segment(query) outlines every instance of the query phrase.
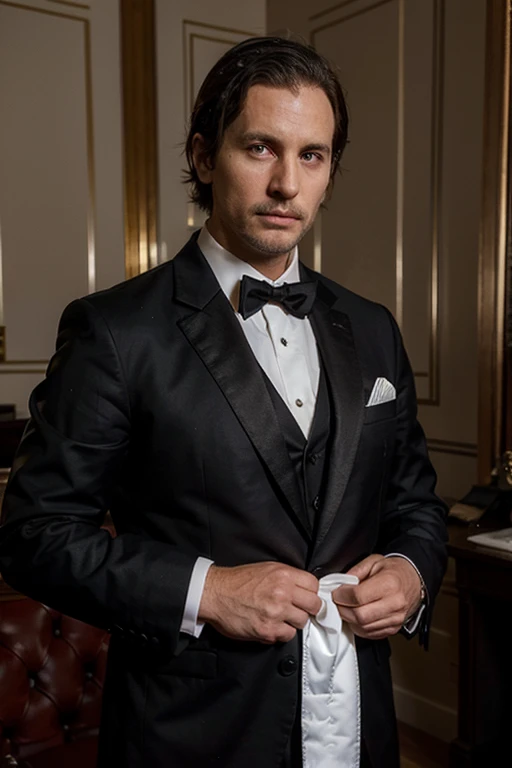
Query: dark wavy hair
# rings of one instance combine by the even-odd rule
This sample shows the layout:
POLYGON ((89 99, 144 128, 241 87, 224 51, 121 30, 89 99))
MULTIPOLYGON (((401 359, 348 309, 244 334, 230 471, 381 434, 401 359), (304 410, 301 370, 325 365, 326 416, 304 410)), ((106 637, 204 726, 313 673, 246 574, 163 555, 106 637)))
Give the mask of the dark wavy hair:
POLYGON ((213 167, 226 130, 242 111, 249 88, 258 84, 278 88, 296 89, 303 85, 321 88, 328 98, 334 112, 335 124, 332 149, 331 184, 338 168, 348 135, 348 114, 341 86, 329 62, 311 47, 295 41, 276 37, 251 38, 230 49, 212 68, 201 86, 191 115, 190 126, 185 146, 185 153, 188 165, 184 181, 191 184, 190 199, 208 213, 212 213, 213 201, 211 184, 201 183, 193 162, 193 137, 198 132, 204 139, 204 159, 213 167))

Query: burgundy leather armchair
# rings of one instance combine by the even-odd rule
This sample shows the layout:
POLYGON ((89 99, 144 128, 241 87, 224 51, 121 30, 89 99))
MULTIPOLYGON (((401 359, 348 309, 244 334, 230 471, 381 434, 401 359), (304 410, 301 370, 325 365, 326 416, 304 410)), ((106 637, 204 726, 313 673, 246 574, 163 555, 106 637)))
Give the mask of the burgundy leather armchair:
POLYGON ((29 598, 0 596, 0 768, 94 768, 96 759, 97 738, 109 635, 103 631, 61 614, 29 598))

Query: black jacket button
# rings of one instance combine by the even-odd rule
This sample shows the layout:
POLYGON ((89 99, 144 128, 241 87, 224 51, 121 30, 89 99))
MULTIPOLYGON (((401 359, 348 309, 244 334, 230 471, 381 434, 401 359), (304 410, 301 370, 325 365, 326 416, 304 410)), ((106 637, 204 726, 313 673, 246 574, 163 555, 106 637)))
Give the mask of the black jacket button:
POLYGON ((294 674, 298 669, 298 664, 297 659, 293 656, 290 655, 285 657, 279 662, 278 669, 279 673, 283 676, 289 676, 294 674))
POLYGON ((319 496, 316 496, 313 500, 312 505, 315 511, 318 511, 320 507, 320 500, 319 496))

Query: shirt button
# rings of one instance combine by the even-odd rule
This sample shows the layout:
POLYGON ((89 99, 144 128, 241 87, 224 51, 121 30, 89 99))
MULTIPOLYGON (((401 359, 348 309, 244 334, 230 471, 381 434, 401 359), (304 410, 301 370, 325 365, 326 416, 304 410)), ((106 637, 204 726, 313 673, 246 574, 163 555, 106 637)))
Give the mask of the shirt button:
POLYGON ((302 407, 303 405, 303 401, 301 399, 297 398, 295 402, 296 406, 298 407, 302 407))
POLYGON ((278 670, 281 675, 285 677, 290 676, 297 672, 298 668, 298 663, 295 657, 290 655, 285 657, 280 661, 278 666, 278 670))
POLYGON ((280 340, 282 345, 285 346, 287 346, 288 342, 283 336, 280 340))

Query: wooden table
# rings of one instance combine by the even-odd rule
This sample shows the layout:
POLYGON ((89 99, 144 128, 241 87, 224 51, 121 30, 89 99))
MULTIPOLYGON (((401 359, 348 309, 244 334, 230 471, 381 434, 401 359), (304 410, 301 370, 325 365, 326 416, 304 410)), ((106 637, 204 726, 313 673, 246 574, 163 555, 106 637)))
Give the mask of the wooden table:
MULTIPOLYGON (((497 768, 512 765, 512 553, 478 546, 467 541, 467 536, 486 529, 452 525, 450 529, 449 554, 456 560, 456 584, 459 595, 459 700, 458 737, 451 745, 450 768, 497 768)), ((500 527, 507 527, 505 521, 500 527)))

